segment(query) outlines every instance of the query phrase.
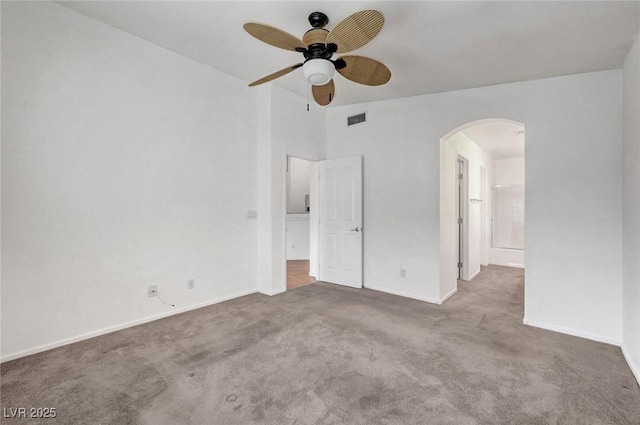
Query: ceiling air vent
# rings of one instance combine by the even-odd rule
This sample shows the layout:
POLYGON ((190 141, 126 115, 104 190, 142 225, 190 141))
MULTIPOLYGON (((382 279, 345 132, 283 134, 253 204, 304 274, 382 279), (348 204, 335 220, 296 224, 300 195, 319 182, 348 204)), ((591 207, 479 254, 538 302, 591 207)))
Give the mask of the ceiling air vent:
POLYGON ((347 121, 347 125, 350 126, 357 124, 366 122, 366 112, 364 112, 359 114, 348 117, 347 121))

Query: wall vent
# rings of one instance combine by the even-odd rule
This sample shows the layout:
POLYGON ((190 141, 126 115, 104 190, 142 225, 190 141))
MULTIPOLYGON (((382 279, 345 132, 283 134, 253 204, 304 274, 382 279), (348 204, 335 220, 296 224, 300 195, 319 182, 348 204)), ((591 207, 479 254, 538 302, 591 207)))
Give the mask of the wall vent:
POLYGON ((366 112, 362 112, 362 113, 348 117, 347 120, 347 126, 351 126, 357 124, 366 122, 366 112))

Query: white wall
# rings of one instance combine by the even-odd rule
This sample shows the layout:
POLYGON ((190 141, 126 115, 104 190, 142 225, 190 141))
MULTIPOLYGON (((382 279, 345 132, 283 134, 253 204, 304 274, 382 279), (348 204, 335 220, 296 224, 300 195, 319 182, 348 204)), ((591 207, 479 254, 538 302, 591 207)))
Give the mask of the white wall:
POLYGON ((305 212, 305 196, 310 194, 310 182, 311 162, 309 161, 293 157, 290 156, 287 179, 288 183, 287 190, 287 212, 305 212))
MULTIPOLYGON (((0 298, 2 297, 2 280, 3 276, 2 271, 2 265, 3 261, 2 252, 2 219, 1 221, 2 213, 2 198, 1 193, 3 189, 0 192, 0 298)), ((0 299, 0 362, 2 359, 3 348, 2 335, 3 318, 2 309, 2 303, 0 299)), ((2 185, 2 149, 0 149, 0 190, 3 186, 2 185)), ((1 100, 2 86, 2 78, 0 78, 0 120, 3 115, 2 112, 2 104, 1 100)), ((0 3, 0 31, 2 27, 2 8, 0 3)), ((0 53, 0 77, 2 74, 2 56, 0 53)), ((2 124, 0 121, 0 143, 2 140, 2 124)), ((0 34, 0 46, 1 44, 1 36, 0 34)))
POLYGON ((293 157, 289 157, 286 177, 287 181, 287 212, 292 214, 287 214, 286 219, 286 260, 310 260, 310 220, 309 213, 301 213, 306 211, 305 199, 308 194, 310 197, 310 179, 312 162, 302 159, 293 157))
POLYGON ((640 41, 637 39, 626 60, 624 68, 624 122, 625 138, 623 150, 624 165, 623 178, 623 318, 623 351, 639 383, 640 383, 640 118, 640 41))
POLYGON ((256 209, 256 175, 255 94, 241 81, 49 2, 2 2, 2 281, 2 356, 4 360, 64 342, 256 290, 255 277, 256 220, 247 220, 247 209, 256 209), (147 295, 147 286, 155 283, 164 299, 177 305, 174 309, 147 295), (195 289, 187 290, 187 279, 196 279, 195 289))
POLYGON ((311 166, 310 177, 310 211, 309 215, 310 223, 310 247, 309 256, 310 276, 318 277, 319 261, 319 180, 319 169, 318 162, 313 162, 311 166))
POLYGON ((257 166, 258 180, 258 267, 257 276, 259 291, 271 295, 286 291, 285 213, 286 209, 286 157, 291 156, 313 160, 325 159, 326 133, 325 109, 313 106, 309 112, 306 111, 306 100, 290 92, 275 86, 267 85, 259 88, 259 98, 257 103, 258 117, 257 131, 258 135, 258 162, 257 166))
MULTIPOLYGON (((494 160, 494 169, 492 185, 525 185, 525 157, 514 158, 494 160)), ((489 254, 491 264, 512 267, 525 267, 525 250, 498 248, 491 247, 489 254)), ((525 218, 525 227, 526 225, 526 216, 525 218)))
POLYGON ((310 215, 306 213, 297 213, 295 214, 287 214, 286 221, 286 260, 310 260, 310 215))
MULTIPOLYGON (((439 206, 439 255, 449 261, 440 261, 438 273, 439 287, 437 292, 433 291, 430 297, 415 294, 416 287, 403 290, 403 294, 427 301, 439 303, 448 296, 457 292, 457 283, 458 273, 456 263, 458 259, 457 244, 455 238, 449 238, 445 235, 458 235, 458 225, 455 220, 457 216, 455 196, 456 190, 456 153, 453 144, 442 141, 440 145, 440 158, 439 165, 440 169, 439 206)), ((388 292, 397 291, 393 287, 377 287, 388 292)), ((376 284, 365 280, 365 286, 376 288, 376 284)), ((366 202, 365 204, 365 222, 367 218, 366 202)), ((365 249, 365 262, 367 259, 367 250, 365 249)), ((365 190, 368 188, 365 179, 365 190)), ((418 282, 417 285, 425 285, 418 282)))
MULTIPOLYGON (((463 260, 463 279, 471 280, 479 273, 482 261, 482 209, 485 204, 476 200, 483 199, 483 191, 481 185, 481 167, 487 171, 487 181, 490 181, 493 167, 493 159, 472 140, 462 133, 457 133, 442 144, 441 173, 447 176, 441 176, 440 195, 441 221, 449 221, 443 225, 441 231, 453 227, 455 232, 457 215, 456 206, 457 189, 456 172, 457 157, 461 156, 467 160, 468 172, 468 195, 466 200, 468 236, 468 257, 463 260), (453 225, 449 222, 453 221, 453 225)), ((449 281, 442 294, 443 298, 452 292, 457 285, 457 281, 451 281, 450 271, 443 271, 449 275, 449 281)), ((457 259, 456 244, 454 239, 453 254, 457 259)), ((452 247, 446 247, 444 252, 451 253, 452 247)), ((454 274, 456 270, 454 266, 454 274)))
POLYGON ((526 244, 527 258, 525 315, 528 323, 604 341, 619 342, 621 338, 621 172, 622 108, 621 71, 608 71, 540 80, 335 108, 328 110, 327 157, 362 155, 364 159, 364 226, 366 230, 364 246, 364 281, 366 286, 438 302, 445 294, 440 287, 439 166, 440 139, 463 124, 486 118, 505 118, 524 123, 527 131, 526 154, 526 244), (367 109, 368 124, 346 128, 346 117, 367 109), (399 268, 407 268, 407 278, 400 278, 399 268))
POLYGON ((494 160, 494 173, 493 184, 500 185, 514 185, 525 184, 525 160, 524 156, 519 158, 514 158, 494 160))
POLYGON ((325 110, 315 107, 307 113, 305 99, 269 84, 251 89, 238 80, 109 27, 53 3, 2 3, 3 85, 11 88, 3 92, 2 225, 12 230, 2 234, 2 278, 2 357, 7 359, 176 312, 258 290, 271 295, 285 289, 285 161, 287 155, 311 159, 325 158, 325 110), (157 283, 162 296, 177 305, 174 310, 147 296, 147 286, 157 283), (196 289, 186 290, 187 279, 196 278, 196 289), (257 220, 248 219, 248 210, 257 210, 257 220))

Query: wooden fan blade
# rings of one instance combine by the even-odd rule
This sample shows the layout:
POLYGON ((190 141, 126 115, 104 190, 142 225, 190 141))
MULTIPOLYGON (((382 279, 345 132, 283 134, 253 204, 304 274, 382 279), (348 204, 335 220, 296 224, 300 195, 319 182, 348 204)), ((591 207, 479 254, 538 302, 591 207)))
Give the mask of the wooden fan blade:
POLYGON ((330 82, 324 85, 320 86, 312 86, 312 90, 313 96, 317 104, 324 106, 329 105, 335 96, 335 87, 332 79, 330 82))
POLYGON ((275 27, 264 24, 250 22, 243 25, 244 29, 252 36, 266 43, 283 49, 296 51, 296 48, 306 48, 306 46, 302 40, 286 32, 275 27))
POLYGON ((388 82, 391 77, 391 71, 382 63, 376 60, 367 57, 354 55, 350 55, 341 57, 347 65, 345 67, 337 70, 341 75, 350 80, 364 85, 375 86, 382 85, 388 82))
POLYGON ((376 10, 365 10, 355 13, 339 22, 329 33, 326 39, 326 43, 335 43, 338 47, 337 53, 346 53, 357 49, 363 46, 375 38, 382 28, 384 21, 382 13, 376 10))
POLYGON ((304 64, 300 63, 295 65, 294 65, 275 72, 264 77, 249 84, 250 87, 256 86, 270 81, 285 75, 302 66, 304 64))

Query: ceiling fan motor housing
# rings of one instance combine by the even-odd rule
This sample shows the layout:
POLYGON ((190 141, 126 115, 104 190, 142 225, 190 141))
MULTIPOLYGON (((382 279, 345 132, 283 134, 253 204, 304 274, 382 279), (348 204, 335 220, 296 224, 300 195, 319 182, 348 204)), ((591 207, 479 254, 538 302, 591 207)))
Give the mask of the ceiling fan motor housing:
POLYGON ((320 28, 315 28, 306 32, 303 37, 303 41, 307 47, 306 49, 300 49, 306 59, 330 59, 337 49, 337 45, 332 43, 326 44, 326 39, 329 32, 327 30, 320 28))
POLYGON ((314 28, 309 30, 305 33, 303 37, 303 41, 307 46, 318 43, 319 44, 325 44, 327 36, 329 32, 328 30, 321 28, 314 28))

